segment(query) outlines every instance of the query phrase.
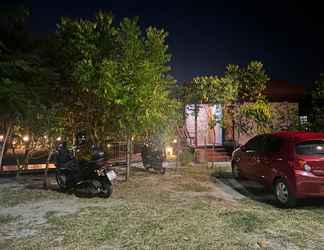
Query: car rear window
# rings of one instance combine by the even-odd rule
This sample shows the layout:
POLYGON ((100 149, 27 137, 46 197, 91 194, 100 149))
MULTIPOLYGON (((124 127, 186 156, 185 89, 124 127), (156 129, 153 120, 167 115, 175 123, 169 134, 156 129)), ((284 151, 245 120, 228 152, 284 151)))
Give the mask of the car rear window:
POLYGON ((324 141, 320 140, 313 140, 311 141, 307 141, 296 144, 296 153, 300 155, 308 155, 313 156, 320 155, 324 155, 324 141))

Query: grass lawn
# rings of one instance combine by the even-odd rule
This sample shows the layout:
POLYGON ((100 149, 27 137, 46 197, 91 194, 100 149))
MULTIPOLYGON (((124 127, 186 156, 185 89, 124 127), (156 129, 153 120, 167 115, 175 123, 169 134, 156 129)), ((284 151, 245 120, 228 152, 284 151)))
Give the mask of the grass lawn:
POLYGON ((212 175, 219 177, 228 175, 229 169, 225 167, 208 169, 204 166, 188 166, 177 170, 171 169, 163 176, 138 169, 133 171, 131 181, 115 183, 113 196, 108 199, 83 199, 77 198, 73 195, 60 193, 54 190, 42 190, 36 179, 33 186, 28 179, 20 181, 29 184, 10 183, 0 184, 0 249, 261 249, 324 249, 324 209, 321 202, 315 202, 315 205, 307 204, 302 205, 295 209, 281 209, 268 202, 260 202, 247 197, 239 199, 223 190, 221 185, 213 182, 212 175))

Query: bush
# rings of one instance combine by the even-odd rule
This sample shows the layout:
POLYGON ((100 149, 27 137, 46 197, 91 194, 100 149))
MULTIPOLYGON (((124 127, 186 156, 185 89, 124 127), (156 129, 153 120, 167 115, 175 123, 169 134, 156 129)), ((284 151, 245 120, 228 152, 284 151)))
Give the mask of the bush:
POLYGON ((179 162, 180 160, 181 164, 185 165, 193 161, 194 161, 195 157, 195 153, 194 149, 185 149, 180 153, 179 158, 179 162))

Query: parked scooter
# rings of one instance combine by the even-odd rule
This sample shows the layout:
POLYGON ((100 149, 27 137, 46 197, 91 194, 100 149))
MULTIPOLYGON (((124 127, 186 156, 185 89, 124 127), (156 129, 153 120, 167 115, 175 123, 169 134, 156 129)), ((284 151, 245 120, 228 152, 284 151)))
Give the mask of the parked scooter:
POLYGON ((166 169, 163 166, 163 159, 164 159, 162 151, 152 145, 144 144, 142 148, 142 152, 141 152, 143 164, 145 169, 148 170, 152 169, 159 172, 161 174, 165 174, 166 169))
POLYGON ((117 177, 115 172, 112 170, 109 171, 109 167, 105 162, 103 152, 94 147, 91 149, 91 160, 84 161, 80 161, 66 148, 66 143, 61 143, 57 151, 56 166, 57 167, 56 176, 57 184, 62 191, 72 191, 78 196, 98 196, 108 198, 112 193, 112 181, 117 177))

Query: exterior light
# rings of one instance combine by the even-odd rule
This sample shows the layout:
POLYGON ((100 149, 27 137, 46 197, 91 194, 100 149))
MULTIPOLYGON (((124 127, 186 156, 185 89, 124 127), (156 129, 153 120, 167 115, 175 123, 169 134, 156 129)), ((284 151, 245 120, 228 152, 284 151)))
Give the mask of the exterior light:
POLYGON ((166 147, 166 154, 169 155, 173 155, 173 148, 171 147, 166 147))
POLYGON ((311 166, 309 166, 306 162, 304 165, 304 170, 307 172, 311 172, 312 169, 311 166))
POLYGON ((177 139, 175 139, 174 138, 173 143, 177 143, 177 139))
POLYGON ((3 135, 0 135, 0 141, 3 141, 4 137, 3 135))
POLYGON ((63 139, 60 137, 61 136, 57 137, 57 139, 55 140, 60 141, 63 139))
POLYGON ((28 142, 29 140, 29 136, 28 135, 24 135, 26 136, 22 136, 24 137, 22 138, 24 142, 28 142))

